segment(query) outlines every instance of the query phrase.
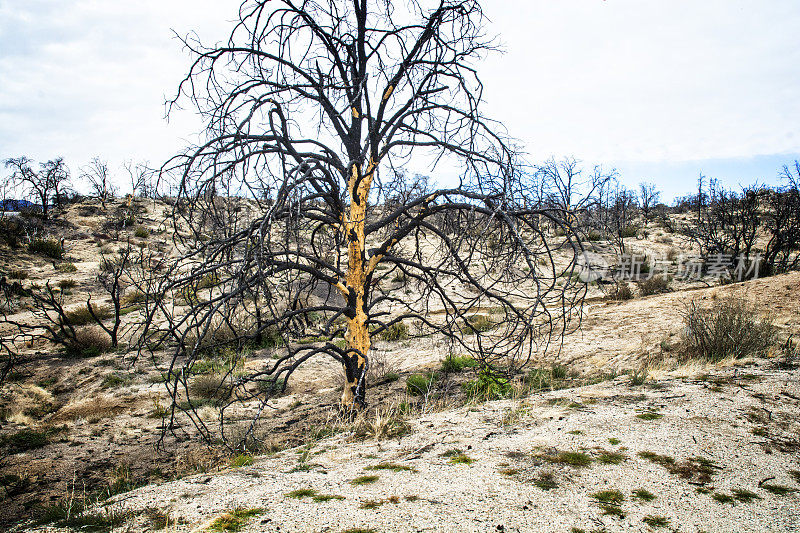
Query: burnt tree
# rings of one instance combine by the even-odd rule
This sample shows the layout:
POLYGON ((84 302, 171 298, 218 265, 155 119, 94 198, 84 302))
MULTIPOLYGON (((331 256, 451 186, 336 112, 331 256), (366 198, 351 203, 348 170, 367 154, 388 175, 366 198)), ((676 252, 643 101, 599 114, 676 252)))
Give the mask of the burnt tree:
POLYGON ((178 192, 173 219, 182 256, 163 279, 149 314, 145 336, 157 330, 158 339, 175 347, 169 387, 174 399, 189 392, 193 364, 209 350, 227 346, 280 346, 273 360, 260 371, 227 372, 221 382, 221 410, 232 401, 267 400, 301 364, 322 353, 341 363, 346 377, 341 403, 348 407, 364 404, 369 353, 374 339, 409 324, 411 334, 443 334, 490 368, 509 368, 526 360, 567 328, 585 287, 572 276, 579 248, 565 210, 522 198, 543 188, 517 167, 514 147, 499 124, 482 115, 482 87, 474 66, 495 46, 484 34, 484 18, 478 1, 441 0, 430 9, 415 1, 399 3, 355 1, 246 1, 227 43, 207 49, 194 39, 184 41, 196 57, 174 101, 189 100, 207 119, 206 141, 171 159, 162 170, 162 178, 175 180, 178 192), (437 189, 422 183, 401 186, 396 180, 413 179, 398 170, 412 155, 459 166, 462 171, 457 184, 437 189), (550 243, 537 223, 544 217, 564 231, 550 243), (491 308, 490 329, 479 316, 491 308), (167 305, 170 295, 179 299, 178 308, 167 305), (394 181, 381 182, 379 167, 394 181))

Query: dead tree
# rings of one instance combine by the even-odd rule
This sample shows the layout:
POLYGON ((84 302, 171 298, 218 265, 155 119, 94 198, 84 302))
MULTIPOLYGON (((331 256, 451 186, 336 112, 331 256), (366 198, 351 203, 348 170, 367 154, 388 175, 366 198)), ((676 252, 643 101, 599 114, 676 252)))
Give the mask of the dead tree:
MULTIPOLYGON (((239 21, 226 44, 206 49, 193 39, 185 42, 196 58, 177 95, 190 100, 208 121, 206 141, 166 163, 162 175, 175 175, 178 193, 173 219, 182 256, 164 278, 147 320, 150 329, 169 333, 175 346, 169 387, 174 401, 188 394, 193 364, 215 347, 251 345, 264 338, 283 347, 263 369, 226 374, 221 413, 230 402, 258 399, 263 407, 271 391, 280 390, 297 367, 319 354, 331 357, 343 365, 346 382, 340 403, 349 408, 364 404, 369 356, 373 340, 403 326, 412 334, 442 334, 489 369, 501 370, 518 366, 568 328, 585 286, 568 273, 576 269, 577 242, 563 208, 526 207, 517 193, 533 186, 533 178, 520 172, 512 145, 500 125, 482 115, 481 83, 472 65, 494 47, 484 36, 484 17, 478 1, 442 0, 431 9, 414 0, 402 3, 351 1, 292 2, 287 0, 247 2, 241 7, 239 21), (457 186, 408 192, 400 204, 376 210, 374 181, 379 167, 398 168, 413 155, 422 154, 459 163, 463 171, 457 186), (563 236, 551 242, 532 222, 542 216, 563 229, 563 236), (173 310, 165 304, 173 294, 181 304, 173 310), (226 224, 224 231, 212 230, 215 217, 226 224), (444 219, 459 232, 448 232, 440 222, 444 219), (232 204, 241 204, 231 225, 232 204)), ((191 412, 196 425, 205 431, 205 423, 191 412)))
POLYGON ((660 196, 660 192, 657 189, 655 184, 651 183, 640 183, 639 188, 639 205, 645 225, 649 222, 652 211, 658 202, 660 196))
POLYGON ((51 202, 60 207, 69 185, 69 172, 62 158, 58 158, 39 165, 39 171, 33 170, 32 161, 24 156, 17 158, 10 158, 5 160, 5 166, 14 170, 10 179, 38 201, 41 206, 43 218, 48 219, 51 202))
POLYGON ((91 187, 91 193, 93 197, 100 200, 101 206, 105 209, 107 201, 112 200, 115 196, 117 192, 117 188, 111 181, 107 162, 95 156, 85 168, 81 169, 81 173, 80 178, 86 180, 91 187))

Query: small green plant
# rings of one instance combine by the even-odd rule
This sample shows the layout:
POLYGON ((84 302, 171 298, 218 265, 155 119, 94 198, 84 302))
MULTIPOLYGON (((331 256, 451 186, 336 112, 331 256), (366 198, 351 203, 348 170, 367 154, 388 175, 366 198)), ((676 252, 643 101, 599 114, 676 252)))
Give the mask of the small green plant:
POLYGON ((409 328, 403 321, 399 321, 392 324, 382 331, 380 334, 381 339, 388 341, 396 341, 408 338, 409 328))
POLYGON ((496 325, 487 315, 475 314, 466 318, 466 323, 461 330, 463 334, 471 334, 482 333, 490 331, 496 327, 496 325))
POLYGON ((75 280, 71 279, 67 279, 63 280, 59 280, 58 283, 59 288, 63 290, 69 290, 77 286, 77 282, 75 280))
POLYGON ((247 523, 250 519, 263 513, 265 511, 259 508, 251 509, 235 509, 225 513, 216 519, 209 525, 208 530, 214 532, 236 532, 241 530, 247 523))
POLYGON ((762 499, 757 494, 751 491, 744 489, 732 489, 733 496, 736 500, 744 503, 748 503, 756 499, 762 499))
POLYGON ((663 417, 663 415, 659 413, 651 411, 641 413, 637 414, 636 417, 643 420, 650 421, 659 419, 663 417))
POLYGON ((627 459, 626 455, 620 452, 608 451, 604 450, 599 453, 597 460, 603 464, 619 464, 627 459))
POLYGON ((64 262, 58 264, 55 268, 57 272, 64 273, 73 273, 77 272, 77 267, 73 263, 69 262, 64 262))
POLYGON ((761 485, 761 489, 762 488, 775 495, 784 496, 793 493, 797 492, 798 489, 782 485, 774 484, 768 484, 766 483, 761 485))
POLYGON ((546 491, 559 487, 555 477, 555 475, 551 472, 540 472, 533 480, 533 484, 539 488, 546 491))
POLYGON ((379 479, 379 475, 364 475, 353 479, 350 482, 351 485, 358 486, 369 484, 371 484, 375 482, 379 479))
POLYGON ((254 463, 254 459, 252 455, 246 454, 237 454, 231 461, 231 467, 238 468, 252 465, 254 463))
POLYGON ((121 376, 117 374, 108 374, 103 380, 101 384, 101 388, 105 389, 114 388, 124 385, 130 382, 131 380, 130 378, 125 376, 121 376))
POLYGON ((141 239, 147 239, 150 235, 149 231, 146 227, 142 226, 137 226, 134 232, 134 236, 141 239))
POLYGON ((58 260, 62 259, 64 252, 63 248, 59 241, 52 239, 33 239, 28 246, 28 250, 30 253, 42 255, 49 258, 58 260))
POLYGON ((668 527, 670 522, 668 518, 662 516, 654 515, 646 515, 642 520, 644 523, 653 528, 668 527))
POLYGON ((495 376, 490 372, 486 370, 480 372, 477 378, 466 382, 462 384, 462 390, 471 398, 483 401, 497 400, 506 398, 512 395, 513 391, 513 387, 508 379, 500 376, 495 376))
POLYGON ((671 277, 665 275, 658 275, 639 282, 638 285, 641 296, 646 296, 670 292, 671 277))
POLYGON ((96 317, 101 320, 105 320, 113 315, 113 312, 110 307, 104 306, 98 306, 92 303, 91 312, 86 304, 73 310, 65 311, 63 318, 64 322, 72 326, 80 326, 95 323, 95 319, 92 315, 92 311, 96 317))
POLYGON ((625 499, 623 494, 618 490, 614 489, 612 490, 607 490, 596 492, 591 495, 596 501, 603 503, 618 505, 622 503, 625 499))
POLYGON ((621 443, 620 439, 616 438, 609 438, 608 440, 609 444, 616 446, 617 445, 621 443))
POLYGON ((563 451, 553 454, 545 454, 544 459, 552 463, 566 464, 575 467, 584 467, 589 466, 592 462, 592 457, 586 453, 580 452, 573 452, 563 451))
POLYGON ((657 499, 655 495, 649 491, 645 489, 637 489, 632 492, 633 497, 638 500, 648 502, 657 499))
POLYGON ((0 437, 0 447, 5 447, 11 455, 43 447, 48 444, 52 432, 26 429, 0 437))
POLYGON ((322 494, 318 494, 311 497, 314 502, 325 502, 333 500, 343 500, 346 498, 340 495, 322 494))
POLYGON ((11 279, 24 280, 28 278, 28 272, 24 270, 18 269, 12 269, 8 271, 8 278, 11 279))
POLYGON ((441 371, 447 373, 457 373, 467 368, 474 368, 480 363, 470 356, 455 356, 451 355, 442 361, 441 371))
POLYGON ((303 488, 301 489, 297 489, 290 492, 286 494, 287 497, 295 499, 299 499, 316 496, 317 492, 316 490, 309 488, 303 488))
POLYGON ((366 470, 390 470, 395 472, 408 471, 412 472, 416 472, 416 469, 412 467, 395 463, 380 463, 380 464, 367 467, 366 466, 366 470))
POLYGON ((734 498, 730 495, 723 493, 716 493, 716 492, 712 494, 712 498, 719 503, 725 504, 726 503, 734 503, 734 498))
POLYGON ((630 287, 628 283, 623 281, 617 283, 612 291, 608 293, 608 298, 612 300, 624 301, 632 299, 634 297, 633 292, 630 287))
POLYGON ((429 372, 424 374, 414 374, 408 377, 406 383, 407 392, 411 395, 418 396, 425 396, 432 390, 438 378, 438 373, 433 372, 429 372))
POLYGON ((454 455, 450 457, 449 462, 451 464, 464 464, 468 465, 472 464, 475 460, 464 453, 459 453, 461 454, 454 455))

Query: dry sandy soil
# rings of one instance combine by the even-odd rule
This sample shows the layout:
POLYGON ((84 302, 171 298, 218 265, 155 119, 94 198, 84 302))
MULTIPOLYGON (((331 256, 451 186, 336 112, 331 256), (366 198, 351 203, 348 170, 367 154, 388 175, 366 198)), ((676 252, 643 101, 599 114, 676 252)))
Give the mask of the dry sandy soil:
MULTIPOLYGON (((40 505, 53 504, 72 494, 91 493, 122 476, 133 484, 152 483, 103 501, 86 513, 92 516, 119 518, 115 531, 151 531, 169 516, 168 531, 201 531, 233 509, 252 510, 241 531, 343 531, 353 528, 378 531, 766 531, 792 531, 800 529, 800 398, 799 369, 782 366, 778 350, 766 358, 707 365, 676 362, 670 350, 679 340, 685 304, 691 300, 710 302, 732 295, 741 296, 772 313, 783 337, 800 334, 799 273, 717 287, 675 283, 675 292, 620 302, 604 300, 598 291, 590 294, 581 330, 567 338, 561 350, 543 356, 535 365, 565 364, 578 375, 563 390, 537 392, 516 399, 464 405, 460 400, 415 410, 408 420, 410 431, 395 439, 358 439, 343 425, 333 437, 319 438, 335 415, 340 372, 334 361, 320 360, 296 373, 286 396, 276 400, 267 430, 274 434, 277 453, 256 458, 253 465, 229 469, 230 458, 199 446, 187 426, 184 440, 162 435, 153 411, 163 400, 163 388, 151 363, 114 354, 66 362, 45 347, 31 350, 31 360, 3 390, 4 418, 0 436, 27 429, 59 428, 46 446, 2 457, 1 473, 28 480, 21 492, 7 491, 0 515, 6 524, 37 515, 40 505), (312 489, 318 497, 287 497, 298 489, 312 489), (364 474, 379 476, 369 484, 350 483, 364 474), (603 509, 598 498, 624 499, 603 509), (596 384, 583 385, 602 372, 608 378, 596 384), (370 470, 388 463, 396 468, 370 470), (44 414, 29 414, 45 405, 44 414)), ((75 302, 85 299, 102 246, 110 242, 100 234, 99 221, 70 212, 69 253, 79 272, 62 275, 47 261, 26 254, 2 256, 5 264, 31 271, 31 281, 76 279, 75 302)), ((402 401, 408 374, 438 367, 448 350, 436 337, 376 343, 376 357, 401 379, 369 389, 374 406, 402 401)), ((158 232, 159 208, 151 209, 141 222, 151 229, 150 245, 169 236, 158 232)), ((634 247, 666 249, 664 234, 654 232, 649 241, 633 240, 634 247)), ((27 522, 17 527, 21 531, 70 531, 27 522)), ((455 385, 472 376, 452 376, 455 385)), ((254 353, 252 363, 271 355, 254 353)))

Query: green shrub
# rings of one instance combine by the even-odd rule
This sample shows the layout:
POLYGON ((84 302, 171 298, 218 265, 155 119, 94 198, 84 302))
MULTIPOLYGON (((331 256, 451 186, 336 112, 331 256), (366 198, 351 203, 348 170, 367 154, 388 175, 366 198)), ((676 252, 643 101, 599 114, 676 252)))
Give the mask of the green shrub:
POLYGON ((11 279, 24 280, 28 278, 28 272, 24 270, 17 269, 13 269, 8 271, 8 277, 11 279))
POLYGON ((238 468, 251 465, 254 463, 254 459, 252 455, 246 454, 240 454, 236 456, 231 460, 231 467, 238 468))
POLYGON ((633 238, 637 236, 639 229, 638 227, 632 225, 623 227, 619 231, 619 235, 623 238, 633 238))
POLYGON ((64 262, 59 264, 55 268, 57 272, 64 273, 72 273, 77 272, 77 267, 73 263, 69 262, 64 262))
POLYGON ((757 309, 742 299, 730 299, 717 300, 710 308, 703 308, 695 301, 690 302, 684 315, 685 328, 683 339, 683 346, 686 356, 714 362, 728 357, 741 358, 762 354, 777 341, 777 330, 770 316, 761 317, 757 309))
POLYGON ((408 338, 408 334, 409 328, 404 322, 400 321, 389 326, 380 333, 380 337, 384 340, 389 341, 396 341, 408 338))
POLYGON ((0 446, 7 448, 9 454, 19 453, 43 447, 49 443, 50 432, 44 431, 38 431, 26 429, 0 437, 0 446))
POLYGON ((507 398, 513 393, 513 387, 507 378, 492 375, 489 371, 482 371, 476 379, 468 381, 462 384, 462 389, 469 397, 480 400, 487 400, 485 401, 507 398))
POLYGON ((429 393, 438 379, 438 374, 434 372, 429 372, 424 374, 413 374, 407 378, 406 387, 409 394, 417 396, 423 396, 429 393))
POLYGON ((451 356, 442 361, 441 371, 447 373, 457 373, 466 368, 473 368, 478 366, 480 363, 470 356, 451 356))
POLYGON ((475 314, 466 318, 467 323, 462 329, 462 333, 467 334, 472 334, 486 332, 493 329, 497 326, 487 315, 475 314))
POLYGON ((64 252, 63 248, 57 240, 49 239, 33 239, 28 246, 28 251, 31 253, 38 254, 53 259, 62 259, 64 252))
POLYGON ((221 516, 215 519, 208 527, 208 531, 219 532, 237 532, 244 528, 248 521, 252 518, 264 512, 263 509, 255 508, 257 509, 235 509, 225 513, 221 516))
POLYGON ((189 391, 192 396, 196 398, 212 399, 221 397, 225 392, 224 375, 220 374, 206 374, 200 375, 193 378, 189 386, 189 391))
POLYGON ((58 286, 63 290, 68 290, 73 288, 76 287, 77 283, 75 280, 71 279, 64 279, 66 280, 62 280, 58 281, 58 286))
MULTIPOLYGON (((81 326, 94 323, 96 323, 88 307, 86 306, 82 306, 73 310, 65 311, 64 317, 64 323, 74 326, 81 326)), ((100 307, 92 304, 92 310, 97 317, 101 320, 107 319, 113 315, 113 312, 110 307, 100 307)))
POLYGON ((671 288, 670 289, 671 278, 666 275, 658 275, 639 282, 638 285, 641 296, 646 296, 670 292, 671 288))
POLYGON ((101 354, 111 349, 111 338, 103 331, 97 327, 82 327, 75 330, 75 338, 67 340, 65 346, 66 350, 65 354, 69 357, 93 357, 101 354))
POLYGON ((634 295, 630 287, 626 282, 623 281, 616 284, 613 290, 608 294, 608 298, 612 300, 618 300, 623 301, 632 299, 634 295))
POLYGON ((134 236, 141 239, 147 239, 149 236, 149 230, 146 228, 142 226, 137 226, 136 230, 135 228, 134 236))

